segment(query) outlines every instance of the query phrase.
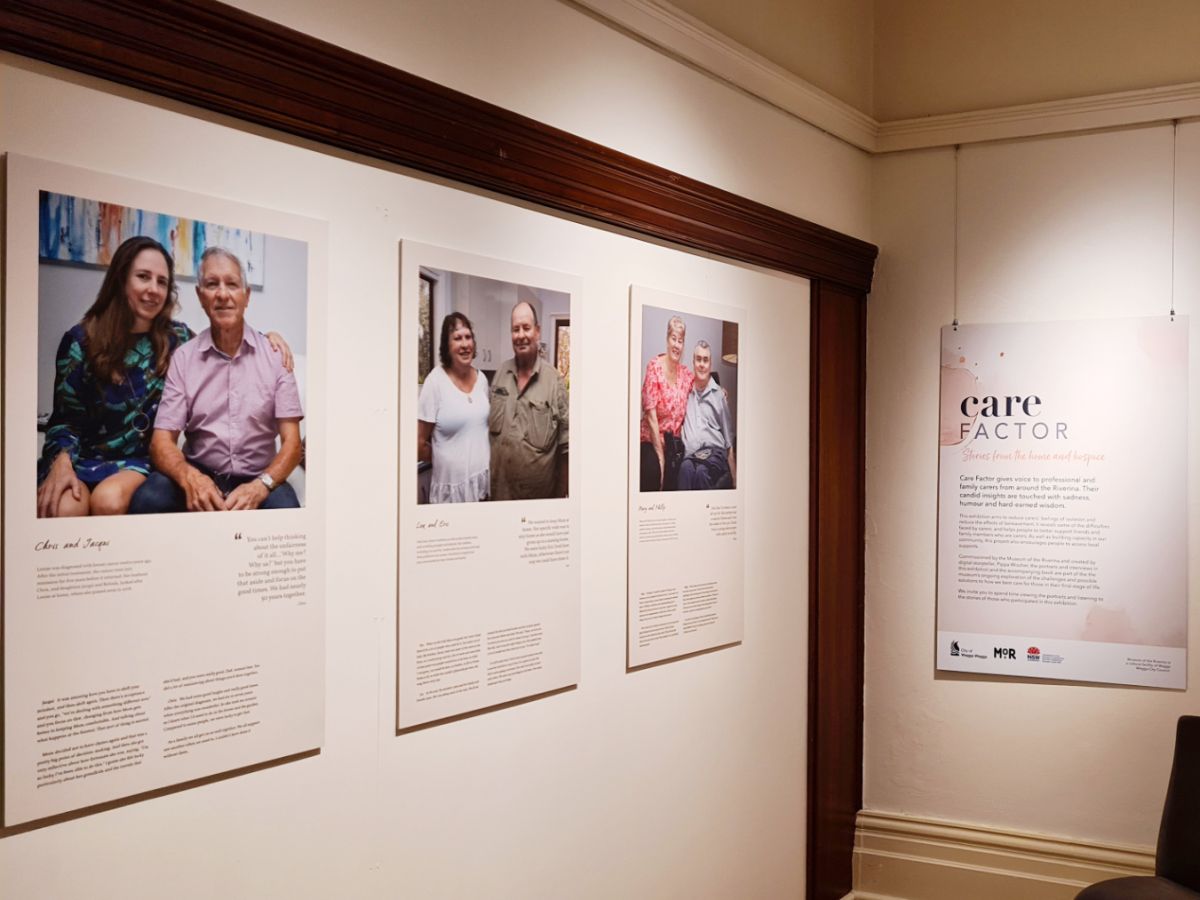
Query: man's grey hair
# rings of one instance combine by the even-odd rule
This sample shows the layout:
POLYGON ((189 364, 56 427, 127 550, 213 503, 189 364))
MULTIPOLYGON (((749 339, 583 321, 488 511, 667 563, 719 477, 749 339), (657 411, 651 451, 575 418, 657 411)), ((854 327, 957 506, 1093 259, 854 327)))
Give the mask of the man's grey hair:
POLYGON ((212 257, 222 257, 234 263, 238 270, 242 286, 245 290, 250 291, 250 286, 247 280, 244 267, 239 257, 231 251, 223 247, 217 246, 210 246, 201 254, 197 270, 197 283, 201 282, 206 262, 212 257))
POLYGON ((510 322, 511 320, 511 313, 515 313, 518 307, 522 305, 526 305, 530 309, 533 319, 535 327, 540 327, 539 319, 537 311, 534 305, 527 300, 521 299, 514 305, 510 314, 510 322))
POLYGON ((701 339, 696 342, 695 349, 704 349, 709 350, 711 355, 711 348, 710 343, 703 339, 701 339))

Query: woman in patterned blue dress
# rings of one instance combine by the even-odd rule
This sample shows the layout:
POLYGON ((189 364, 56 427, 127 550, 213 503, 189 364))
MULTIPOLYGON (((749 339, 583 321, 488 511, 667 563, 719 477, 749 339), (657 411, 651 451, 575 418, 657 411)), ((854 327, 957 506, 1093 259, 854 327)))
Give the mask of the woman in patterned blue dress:
POLYGON ((132 495, 149 471, 148 446, 171 352, 194 335, 188 326, 171 318, 178 308, 173 261, 161 244, 148 237, 134 237, 123 242, 114 254, 97 297, 80 322, 64 335, 57 352, 53 410, 38 468, 37 516, 43 517, 125 513, 132 495))

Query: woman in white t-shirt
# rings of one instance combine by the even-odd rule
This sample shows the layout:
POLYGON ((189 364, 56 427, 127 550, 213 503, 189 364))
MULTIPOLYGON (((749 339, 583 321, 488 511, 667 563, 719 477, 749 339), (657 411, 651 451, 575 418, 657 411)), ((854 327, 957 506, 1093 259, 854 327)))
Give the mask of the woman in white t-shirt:
POLYGON ((433 464, 428 503, 474 502, 487 499, 489 492, 490 451, 488 426, 489 394, 487 378, 472 365, 476 352, 473 326, 465 315, 454 311, 445 317, 442 324, 439 351, 440 366, 430 371, 420 391, 418 407, 418 459, 433 464))

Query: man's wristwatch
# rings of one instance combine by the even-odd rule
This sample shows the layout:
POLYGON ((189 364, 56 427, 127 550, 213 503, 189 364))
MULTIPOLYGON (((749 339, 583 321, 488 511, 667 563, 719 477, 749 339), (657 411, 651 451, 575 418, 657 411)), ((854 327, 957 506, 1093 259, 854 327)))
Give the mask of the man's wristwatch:
POLYGON ((277 484, 273 478, 268 473, 264 472, 259 476, 258 480, 262 482, 265 485, 269 492, 273 491, 277 486, 277 484))

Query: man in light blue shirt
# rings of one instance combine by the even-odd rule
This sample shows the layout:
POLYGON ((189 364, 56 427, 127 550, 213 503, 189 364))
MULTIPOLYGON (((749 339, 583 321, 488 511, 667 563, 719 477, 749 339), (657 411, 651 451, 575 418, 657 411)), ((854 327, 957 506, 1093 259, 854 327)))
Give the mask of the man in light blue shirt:
POLYGON ((736 471, 734 448, 734 425, 724 390, 711 376, 711 348, 707 341, 700 340, 694 350, 694 383, 687 400, 687 407, 681 432, 684 454, 678 477, 679 490, 731 489, 735 487, 736 471))

